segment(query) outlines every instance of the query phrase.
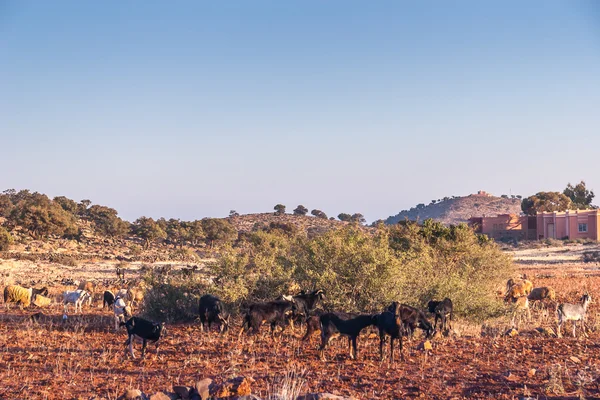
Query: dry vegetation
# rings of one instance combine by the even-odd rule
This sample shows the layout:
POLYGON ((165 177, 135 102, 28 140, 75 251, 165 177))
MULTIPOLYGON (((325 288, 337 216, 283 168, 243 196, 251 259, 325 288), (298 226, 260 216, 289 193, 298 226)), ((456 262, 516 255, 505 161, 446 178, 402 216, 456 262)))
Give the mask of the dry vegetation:
MULTIPOLYGON (((338 340, 328 351, 328 362, 318 361, 318 336, 309 343, 301 343, 301 330, 286 333, 274 340, 267 335, 245 338, 240 343, 233 332, 221 337, 216 334, 202 335, 197 322, 171 326, 158 355, 151 344, 146 360, 126 358, 124 331, 113 333, 110 313, 96 307, 84 309, 84 315, 69 318, 67 324, 61 321, 62 309, 58 306, 43 310, 45 315, 36 323, 27 318, 37 310, 1 309, 0 318, 0 398, 56 399, 98 398, 115 399, 128 388, 138 388, 147 393, 170 389, 173 384, 187 384, 203 377, 210 377, 219 382, 242 374, 254 378, 253 392, 264 398, 282 389, 282 383, 291 373, 303 392, 327 392, 367 399, 380 398, 479 398, 510 399, 523 397, 564 399, 593 398, 599 396, 598 381, 600 374, 600 309, 595 301, 590 308, 587 336, 558 338, 546 336, 535 329, 541 327, 556 328, 554 306, 533 311, 533 321, 524 324, 516 337, 502 336, 509 327, 508 315, 481 325, 459 321, 452 337, 434 339, 432 352, 421 351, 422 342, 419 338, 407 343, 404 352, 407 361, 393 365, 378 360, 378 339, 373 330, 363 333, 359 341, 361 355, 358 361, 348 360, 346 340, 338 340)), ((537 286, 553 286, 560 301, 576 301, 585 290, 597 301, 600 291, 600 272, 594 271, 594 266, 574 261, 562 264, 530 263, 522 266, 537 286)), ((55 274, 71 275, 78 270, 53 264, 36 265, 21 261, 5 261, 1 263, 3 277, 10 269, 18 279, 43 280, 37 274, 51 268, 55 274)), ((114 263, 102 262, 78 267, 89 277, 105 279, 113 272, 114 263)), ((56 284, 50 290, 55 295, 70 287, 56 284)), ((515 253, 517 260, 530 253, 515 253)), ((553 259, 540 251, 540 258, 553 259)))

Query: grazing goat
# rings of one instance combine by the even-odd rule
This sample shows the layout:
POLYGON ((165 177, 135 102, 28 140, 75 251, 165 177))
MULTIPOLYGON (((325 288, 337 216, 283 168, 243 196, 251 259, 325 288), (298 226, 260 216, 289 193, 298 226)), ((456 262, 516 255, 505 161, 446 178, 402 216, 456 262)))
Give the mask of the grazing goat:
POLYGON ((529 295, 533 288, 533 283, 525 278, 527 277, 525 275, 523 280, 516 281, 512 278, 507 281, 506 292, 505 296, 506 302, 511 298, 516 298, 529 295))
POLYGON ((531 292, 528 296, 529 301, 539 301, 550 300, 554 301, 556 297, 554 289, 550 287, 536 287, 538 288, 533 288, 531 292))
MULTIPOLYGON (((324 290, 316 290, 312 292, 308 293, 303 290, 298 294, 292 297, 292 299, 296 304, 296 311, 293 317, 290 321, 293 329, 293 321, 296 320, 300 322, 304 321, 310 316, 310 312, 314 310, 319 301, 324 299, 325 295, 324 290)), ((289 296, 282 296, 282 300, 289 300, 289 296)))
POLYGON ((375 316, 376 320, 376 325, 379 331, 380 341, 380 360, 383 360, 383 350, 386 334, 390 336, 390 361, 394 363, 394 340, 398 338, 400 346, 400 350, 401 359, 404 359, 402 351, 403 347, 403 337, 402 339, 404 328, 400 316, 401 305, 395 301, 388 309, 392 308, 394 312, 386 311, 375 316))
POLYGON ((29 307, 33 296, 33 289, 31 288, 27 289, 18 285, 9 285, 4 288, 4 303, 8 306, 9 303, 13 302, 19 304, 23 307, 29 307))
POLYGON ((249 306, 249 308, 244 317, 244 321, 241 329, 238 335, 239 338, 246 329, 249 333, 251 328, 254 333, 258 333, 262 324, 265 323, 270 323, 271 327, 271 334, 273 335, 276 327, 278 325, 285 329, 287 319, 295 312, 295 301, 286 300, 280 301, 276 301, 261 303, 254 303, 249 306))
POLYGON ((77 312, 78 307, 81 313, 82 311, 82 304, 91 296, 88 292, 84 290, 79 289, 74 291, 65 291, 63 294, 63 301, 65 314, 66 314, 67 308, 69 303, 74 304, 75 312, 77 312))
POLYGON ((531 313, 529 305, 529 299, 525 296, 516 298, 512 298, 512 326, 518 328, 522 318, 522 314, 527 314, 527 321, 531 320, 531 313), (515 321, 517 316, 519 317, 519 323, 515 325, 515 321))
POLYGON ((90 294, 89 298, 88 299, 88 305, 91 306, 93 298, 96 289, 96 285, 94 282, 87 280, 89 281, 83 281, 79 284, 77 289, 80 290, 84 290, 90 294))
POLYGON ((557 307, 558 323, 557 335, 561 338, 561 328, 563 323, 569 320, 573 321, 573 337, 575 337, 576 325, 577 321, 582 321, 584 333, 585 333, 585 323, 587 311, 587 308, 592 299, 590 295, 584 294, 581 299, 582 304, 573 304, 565 303, 561 304, 557 307))
POLYGON ((228 330, 229 324, 229 316, 226 312, 221 301, 218 297, 208 294, 202 296, 199 301, 199 314, 201 325, 201 330, 204 331, 204 323, 208 324, 208 330, 210 331, 211 324, 214 322, 218 325, 221 333, 223 333, 228 330))
MULTIPOLYGON (((430 338, 436 333, 434 328, 427 319, 426 315, 418 309, 401 303, 399 312, 403 325, 405 336, 412 336, 416 328, 423 330, 426 335, 426 338, 430 338)), ((394 303, 387 308, 387 310, 395 314, 394 303)))
POLYGON ((326 313, 320 316, 321 342, 319 349, 320 358, 324 360, 324 352, 325 348, 333 338, 340 335, 347 336, 349 340, 350 352, 350 359, 358 359, 358 350, 357 339, 362 329, 377 323, 377 318, 372 315, 360 315, 346 320, 344 314, 332 313, 326 313))
POLYGON ((132 315, 131 307, 126 304, 122 298, 117 297, 114 303, 113 308, 115 320, 115 331, 117 331, 120 323, 127 321, 132 315))
POLYGON ((124 345, 129 346, 129 351, 132 357, 135 358, 133 347, 133 341, 135 337, 141 338, 143 342, 141 356, 144 359, 147 343, 148 341, 156 343, 156 349, 157 355, 159 348, 159 339, 166 334, 166 329, 164 323, 156 323, 137 317, 132 317, 125 322, 121 322, 120 326, 125 326, 127 330, 128 338, 124 345))
POLYGON ((115 296, 113 292, 109 290, 106 290, 103 295, 103 310, 106 306, 110 307, 114 304, 115 300, 115 296))
POLYGON ((447 321, 448 317, 450 322, 448 324, 452 329, 451 323, 453 316, 453 304, 450 298, 446 298, 441 301, 436 301, 432 300, 428 302, 428 308, 429 312, 435 315, 434 329, 437 329, 438 318, 442 324, 442 330, 445 331, 447 330, 447 321))
MULTIPOLYGON (((305 320, 306 326, 306 332, 301 341, 309 340, 315 331, 320 330, 320 316, 326 313, 322 310, 315 310, 317 311, 312 311, 310 316, 305 320)), ((336 312, 336 314, 344 319, 350 319, 359 315, 356 313, 350 313, 336 312)))

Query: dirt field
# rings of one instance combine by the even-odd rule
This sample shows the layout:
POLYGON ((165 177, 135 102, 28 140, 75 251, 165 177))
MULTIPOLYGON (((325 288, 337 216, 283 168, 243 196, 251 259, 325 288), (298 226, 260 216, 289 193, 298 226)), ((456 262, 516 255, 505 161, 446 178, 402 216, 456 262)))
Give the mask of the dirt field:
MULTIPOLYGON (((197 323, 170 326, 158 354, 151 344, 145 360, 126 358, 124 343, 126 337, 124 331, 114 332, 110 313, 97 307, 85 308, 82 316, 70 317, 67 323, 61 322, 62 308, 57 305, 43 311, 47 315, 38 322, 31 322, 28 317, 37 310, 0 309, 0 399, 115 399, 128 388, 138 388, 150 394, 160 390, 170 390, 173 384, 189 384, 206 376, 219 381, 242 375, 254 378, 253 393, 263 398, 277 394, 287 379, 302 385, 302 393, 327 392, 364 399, 398 399, 402 398, 457 399, 467 398, 516 399, 525 397, 558 399, 599 398, 600 356, 600 322, 598 300, 600 296, 600 273, 596 266, 580 263, 575 259, 556 264, 538 261, 519 265, 538 286, 553 286, 560 300, 576 301, 586 291, 592 294, 587 337, 578 332, 578 338, 571 338, 569 324, 564 338, 546 337, 536 331, 538 327, 556 328, 555 310, 533 310, 533 321, 522 323, 520 334, 512 338, 502 335, 510 326, 508 317, 480 325, 455 322, 457 335, 447 338, 434 338, 432 351, 421 350, 422 339, 405 342, 403 362, 378 361, 378 336, 370 329, 359 338, 359 361, 348 359, 346 340, 338 339, 327 351, 327 362, 317 360, 318 334, 308 343, 301 343, 302 330, 297 329, 273 340, 266 334, 238 340, 234 331, 222 337, 215 332, 203 335, 197 323)), ((20 274, 39 274, 58 277, 72 273, 59 266, 25 266, 12 261, 0 261, 0 272, 5 279, 24 279, 20 274)), ((111 271, 111 265, 90 265, 76 268, 84 277, 102 278, 111 271)), ((50 289, 56 295, 66 288, 57 284, 50 289)), ((141 344, 137 344, 135 353, 139 357, 141 344)), ((526 255, 514 254, 517 261, 526 255)))

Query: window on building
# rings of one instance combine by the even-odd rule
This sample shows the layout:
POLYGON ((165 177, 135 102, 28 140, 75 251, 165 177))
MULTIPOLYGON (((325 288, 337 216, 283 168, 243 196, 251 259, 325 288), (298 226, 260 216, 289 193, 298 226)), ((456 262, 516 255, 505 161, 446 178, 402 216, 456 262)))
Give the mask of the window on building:
POLYGON ((585 223, 579 223, 578 226, 578 231, 581 232, 585 232, 589 231, 587 229, 587 224, 585 223))

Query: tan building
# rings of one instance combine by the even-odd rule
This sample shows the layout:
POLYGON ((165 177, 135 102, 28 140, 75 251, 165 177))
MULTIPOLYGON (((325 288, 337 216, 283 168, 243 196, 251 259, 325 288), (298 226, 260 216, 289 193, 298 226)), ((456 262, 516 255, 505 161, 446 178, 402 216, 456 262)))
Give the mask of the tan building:
POLYGON ((476 232, 485 234, 496 240, 510 239, 523 240, 539 240, 548 238, 557 239, 585 239, 600 240, 600 209, 592 210, 570 210, 563 212, 542 212, 534 216, 520 216, 512 214, 503 214, 493 217, 475 217, 469 219, 469 225, 473 226, 476 232))

